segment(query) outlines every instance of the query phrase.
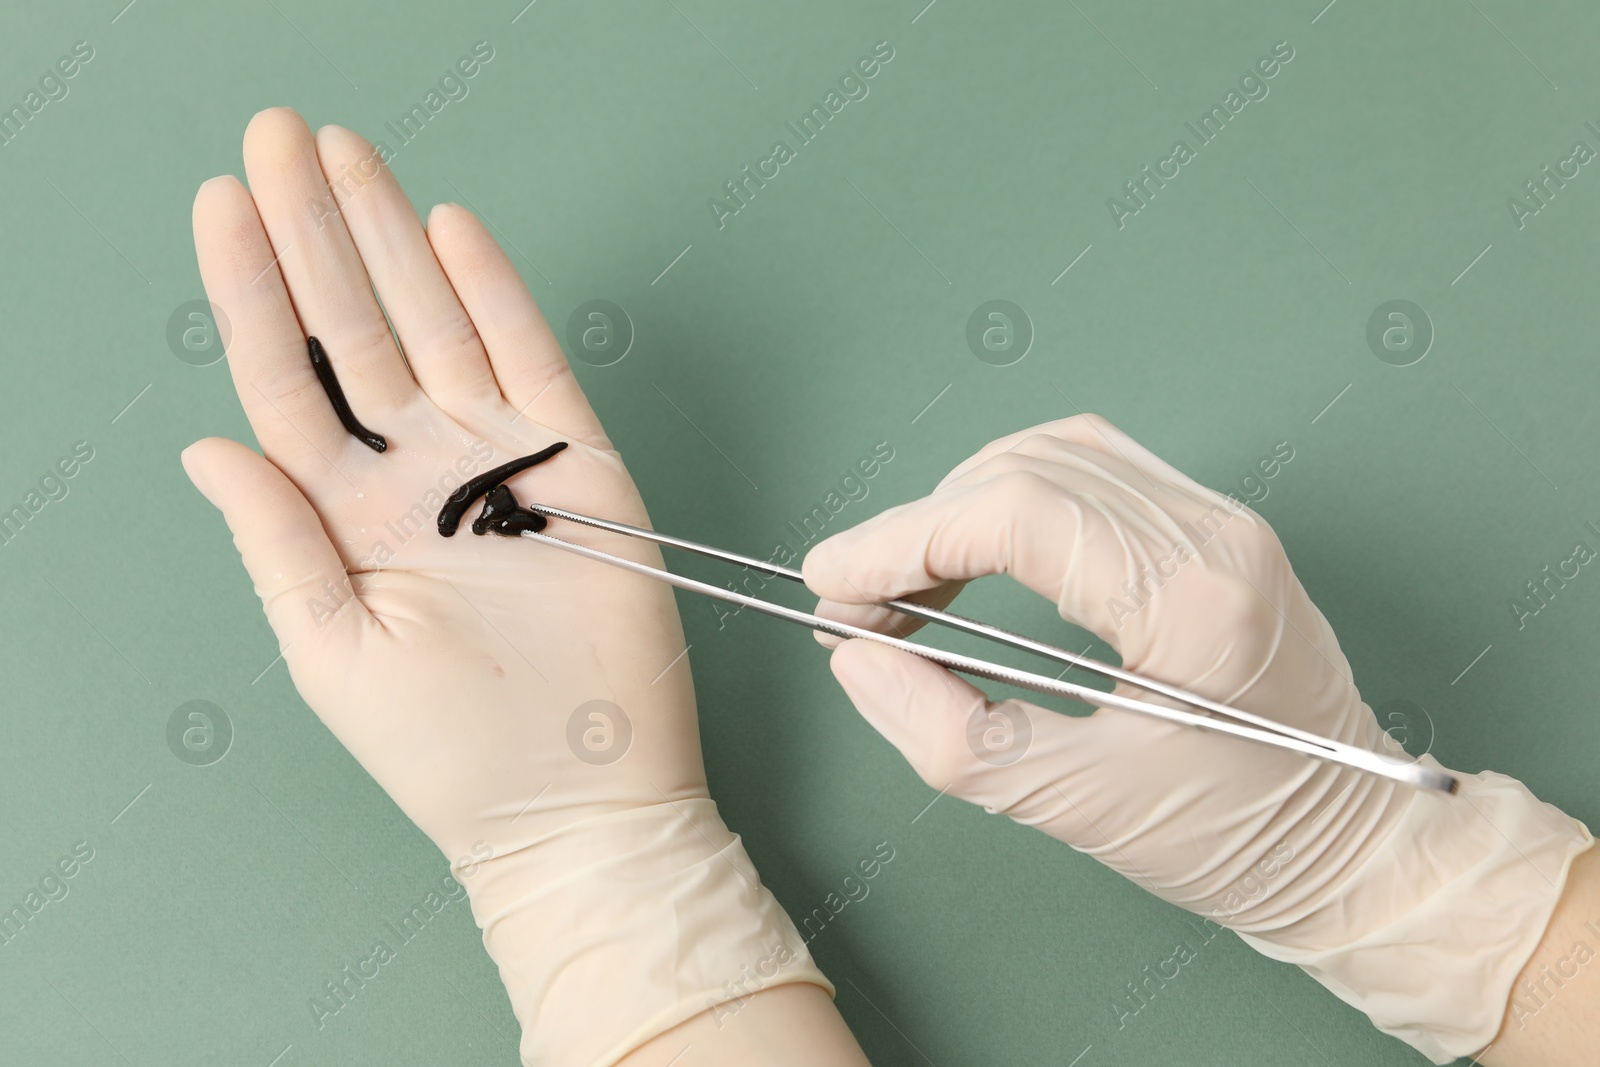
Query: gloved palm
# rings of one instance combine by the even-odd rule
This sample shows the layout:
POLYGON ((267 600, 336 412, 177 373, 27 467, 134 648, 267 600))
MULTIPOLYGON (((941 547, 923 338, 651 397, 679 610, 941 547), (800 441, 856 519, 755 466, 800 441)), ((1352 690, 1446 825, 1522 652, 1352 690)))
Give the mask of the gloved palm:
MULTIPOLYGON (((363 139, 331 126, 313 137, 298 115, 282 109, 257 116, 244 140, 250 191, 229 177, 203 185, 195 205, 196 244, 207 293, 233 328, 228 357, 236 388, 266 458, 230 441, 208 438, 185 452, 184 463, 201 490, 224 511, 301 695, 367 770, 452 860, 504 854, 585 816, 706 795, 687 662, 674 663, 685 648, 674 601, 665 586, 515 538, 472 535, 468 521, 448 540, 434 528, 442 498, 465 478, 564 439, 568 449, 508 482, 519 497, 647 525, 640 497, 572 377, 564 356, 512 266, 477 220, 458 206, 435 209, 425 233, 404 195, 363 139), (380 455, 345 432, 314 375, 305 350, 308 334, 321 338, 357 417, 390 444, 380 455), (568 722, 581 704, 609 700, 632 722, 584 715, 571 745, 568 722), (375 287, 406 350, 403 360, 373 294, 375 287), (377 174, 352 188, 350 175, 377 174)), ((660 565, 652 547, 631 541, 606 548, 660 565)))

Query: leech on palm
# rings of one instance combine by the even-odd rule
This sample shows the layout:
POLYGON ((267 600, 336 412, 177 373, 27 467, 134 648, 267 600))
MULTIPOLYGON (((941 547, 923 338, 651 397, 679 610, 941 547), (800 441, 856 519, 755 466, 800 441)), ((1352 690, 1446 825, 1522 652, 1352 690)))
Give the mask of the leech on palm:
MULTIPOLYGON (((566 447, 566 442, 559 442, 529 456, 522 457, 469 480, 451 494, 439 511, 436 523, 440 535, 447 537, 454 535, 465 512, 473 502, 486 497, 482 513, 471 527, 478 536, 490 531, 513 536, 525 528, 538 532, 546 525, 545 517, 536 512, 519 507, 504 480, 553 456, 566 447)), ((353 413, 328 356, 315 336, 307 338, 311 363, 335 413, 348 433, 380 454, 388 450, 387 438, 366 428, 353 413)))
MULTIPOLYGON (((229 176, 206 182, 194 203, 197 252, 208 295, 235 323, 228 363, 261 455, 231 441, 210 438, 191 447, 183 459, 197 485, 224 510, 301 694, 369 771, 450 857, 465 854, 480 840, 504 850, 575 815, 554 788, 514 823, 500 819, 567 772, 566 719, 584 701, 602 697, 640 715, 625 774, 613 769, 605 788, 577 802, 579 813, 706 794, 686 665, 649 684, 685 647, 670 591, 514 540, 447 536, 494 488, 506 487, 477 523, 486 533, 529 525, 514 499, 545 499, 646 524, 644 506, 525 285, 483 225, 460 206, 440 205, 422 223, 387 167, 353 195, 329 186, 327 176, 371 153, 368 141, 335 126, 312 134, 297 114, 279 109, 256 116, 243 148, 250 189, 229 176), (353 575, 355 594, 335 615, 312 610, 326 583, 341 589, 353 575), (409 518, 420 504, 430 514, 429 529, 413 534, 409 518), (420 783, 411 761, 426 760, 434 775, 420 783)), ((622 547, 659 566, 659 553, 645 546, 622 547)))
MULTIPOLYGON (((538 1062, 594 1062, 621 1039, 639 1043, 696 1017, 749 958, 783 944, 787 961, 768 985, 796 987, 785 999, 836 1047, 854 1047, 799 936, 708 799, 683 632, 668 586, 506 536, 452 536, 481 499, 472 533, 514 535, 546 520, 517 503, 518 494, 647 526, 645 507, 522 280, 476 217, 454 205, 434 207, 424 227, 386 166, 354 194, 328 179, 373 153, 365 139, 333 126, 312 134, 297 114, 281 109, 256 115, 244 139, 249 189, 229 176, 205 183, 194 202, 195 243, 207 294, 235 325, 227 364, 262 454, 227 439, 203 439, 183 453, 192 480, 224 513, 300 693, 342 743, 447 858, 474 857, 468 895, 523 1028, 523 1055, 538 1062), (615 749, 597 754, 577 741, 597 706, 627 727, 615 749), (321 602, 327 588, 341 592, 334 611, 321 602)), ((663 563, 651 544, 607 546, 653 567, 663 563)), ((607 536, 579 528, 573 541, 607 536)))

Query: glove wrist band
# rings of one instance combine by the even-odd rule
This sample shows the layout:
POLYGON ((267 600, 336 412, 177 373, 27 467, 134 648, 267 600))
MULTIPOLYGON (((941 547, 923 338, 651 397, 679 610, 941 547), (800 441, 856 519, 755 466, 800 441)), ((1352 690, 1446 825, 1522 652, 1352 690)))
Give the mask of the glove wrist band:
POLYGON ((589 818, 488 863, 474 880, 471 903, 488 952, 496 962, 522 1029, 521 1053, 526 1064, 609 1067, 656 1035, 709 1010, 721 1027, 758 990, 801 981, 835 991, 814 964, 793 922, 761 882, 738 836, 727 829, 709 798, 671 802, 589 818))
POLYGON ((1594 843, 1583 824, 1536 798, 1520 781, 1488 771, 1462 778, 1459 793, 1451 798, 1418 793, 1385 840, 1336 896, 1392 887, 1392 897, 1411 901, 1398 916, 1344 944, 1285 946, 1273 942, 1270 934, 1241 934, 1241 938, 1268 957, 1299 965, 1341 999, 1367 1014, 1378 1028, 1410 1044, 1439 1065, 1482 1051, 1499 1033, 1514 982, 1539 945, 1564 888, 1572 860, 1594 843))

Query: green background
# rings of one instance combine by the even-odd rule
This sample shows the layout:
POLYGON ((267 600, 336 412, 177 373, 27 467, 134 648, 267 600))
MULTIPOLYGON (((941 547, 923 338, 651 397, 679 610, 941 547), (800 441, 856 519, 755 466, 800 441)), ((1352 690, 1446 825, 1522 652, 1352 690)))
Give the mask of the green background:
MULTIPOLYGON (((616 302, 637 331, 625 360, 577 372, 665 530, 762 555, 881 440, 896 453, 837 528, 916 496, 990 438, 1082 410, 1099 412, 1204 484, 1230 489, 1282 440, 1296 450, 1259 505, 1342 640, 1369 702, 1411 701, 1412 744, 1467 772, 1492 765, 1593 824, 1595 633, 1600 581, 1586 571, 1520 629, 1510 600, 1600 521, 1592 410, 1600 166, 1588 166, 1519 230, 1506 200, 1600 124, 1599 10, 1583 3, 1242 1, 1210 4, 838 0, 778 6, 722 0, 515 0, 463 7, 408 3, 69 3, 10 5, 0 20, 0 105, 16 103, 76 40, 95 56, 0 154, 5 389, 0 394, 0 503, 9 509, 81 439, 95 456, 1 553, 0 903, 9 910, 80 840, 95 856, 0 954, 0 1061, 23 1064, 515 1063, 516 1026, 465 906, 452 905, 319 1032, 307 1000, 444 875, 447 864, 297 699, 220 519, 183 477, 178 451, 204 434, 250 438, 223 365, 191 366, 167 342, 168 317, 201 294, 188 225, 195 186, 240 166, 239 138, 254 111, 281 103, 379 139, 479 39, 496 57, 393 160, 414 203, 465 202, 497 227, 557 331, 586 300, 616 302), (1106 203, 1281 40, 1295 58, 1151 203, 1119 229, 1106 203), (883 39, 894 60, 722 230, 706 203, 883 39), (1396 368, 1368 348, 1368 316, 1396 298, 1425 308, 1437 336, 1421 362, 1396 368), (967 318, 991 298, 1024 308, 1036 337, 1020 363, 992 367, 967 347, 967 318), (232 721, 231 749, 211 766, 186 765, 167 746, 168 717, 190 699, 214 702, 232 721)), ((683 600, 714 794, 785 906, 809 913, 882 841, 896 858, 811 945, 875 1064, 1423 1063, 1301 974, 1221 936, 1120 1031, 1111 1007, 1126 984, 1192 934, 1182 914, 1059 844, 929 790, 847 705, 808 634, 745 613, 721 630, 707 602, 683 600)), ((969 592, 969 612, 1070 642, 1049 607, 1000 583, 969 592)))

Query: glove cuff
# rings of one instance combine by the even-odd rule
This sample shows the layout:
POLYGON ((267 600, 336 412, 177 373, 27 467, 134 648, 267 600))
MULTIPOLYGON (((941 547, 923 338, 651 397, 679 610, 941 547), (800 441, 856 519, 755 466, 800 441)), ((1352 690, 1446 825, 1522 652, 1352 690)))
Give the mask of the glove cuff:
POLYGON ((759 990, 802 981, 835 991, 815 965, 791 920, 761 881, 738 836, 727 829, 711 800, 702 797, 588 818, 487 864, 472 888, 473 912, 489 954, 496 961, 522 1030, 521 1053, 525 1063, 609 1067, 654 1037, 699 1014, 712 1010, 719 1026, 759 990))
POLYGON ((1341 897, 1360 885, 1363 896, 1385 886, 1395 887, 1394 896, 1415 902, 1400 916, 1344 945, 1284 946, 1260 936, 1241 934, 1241 938, 1268 957, 1299 965, 1341 999, 1367 1014, 1378 1028, 1411 1045, 1440 1065, 1478 1052, 1491 1043, 1501 1027, 1514 981, 1539 945, 1564 888, 1572 860, 1594 843, 1584 824, 1539 800, 1518 780, 1488 771, 1463 777, 1458 795, 1447 797, 1418 793, 1379 851, 1351 879, 1341 897), (1417 886, 1432 886, 1429 892, 1417 895, 1417 886))

